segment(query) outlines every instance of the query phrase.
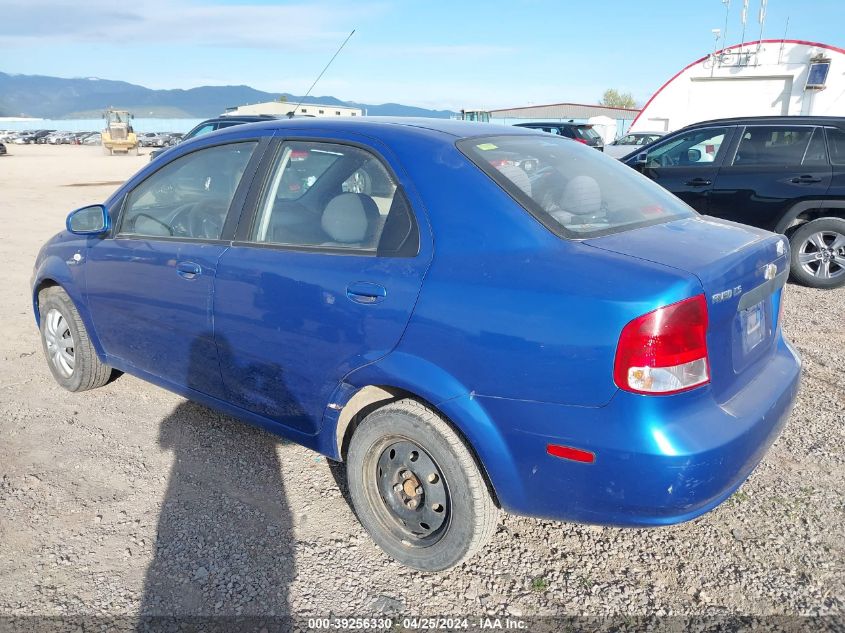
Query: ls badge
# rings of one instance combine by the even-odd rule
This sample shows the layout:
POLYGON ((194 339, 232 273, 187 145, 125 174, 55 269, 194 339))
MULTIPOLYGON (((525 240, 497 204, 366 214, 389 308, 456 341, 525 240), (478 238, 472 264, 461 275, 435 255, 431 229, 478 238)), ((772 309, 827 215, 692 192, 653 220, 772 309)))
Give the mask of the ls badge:
POLYGON ((731 289, 728 289, 718 293, 711 295, 711 300, 713 304, 721 303, 733 297, 740 295, 742 292, 742 287, 743 286, 739 285, 731 289))

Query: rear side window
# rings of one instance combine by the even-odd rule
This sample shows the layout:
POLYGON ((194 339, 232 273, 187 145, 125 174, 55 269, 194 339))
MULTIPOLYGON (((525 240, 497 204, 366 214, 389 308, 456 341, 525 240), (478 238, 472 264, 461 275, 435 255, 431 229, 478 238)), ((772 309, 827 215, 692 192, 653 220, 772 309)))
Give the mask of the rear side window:
POLYGON ((743 166, 758 166, 801 165, 807 151, 814 129, 808 126, 752 126, 746 128, 740 141, 732 165, 743 166))
POLYGON ((835 165, 845 165, 845 131, 838 128, 826 128, 830 155, 830 162, 835 165))
POLYGON ((460 150, 548 228, 564 237, 576 238, 591 237, 695 215, 692 209, 657 184, 627 166, 596 151, 564 139, 533 135, 529 136, 507 136, 464 139, 457 144, 460 150))
POLYGON ((599 134, 590 126, 576 126, 572 128, 574 132, 575 137, 584 140, 593 140, 599 138, 599 134))
POLYGON ((368 252, 385 256, 415 256, 418 250, 419 238, 413 213, 403 193, 379 158, 362 148, 325 142, 303 142, 287 142, 281 147, 261 201, 257 218, 252 230, 251 240, 256 242, 330 250, 345 249, 368 252))

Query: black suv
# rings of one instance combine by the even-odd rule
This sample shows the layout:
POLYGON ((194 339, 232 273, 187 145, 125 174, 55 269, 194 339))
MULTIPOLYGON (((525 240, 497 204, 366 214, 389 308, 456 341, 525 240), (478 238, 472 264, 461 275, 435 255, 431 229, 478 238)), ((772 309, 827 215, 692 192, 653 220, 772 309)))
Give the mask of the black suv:
POLYGON ((571 122, 532 122, 515 124, 515 126, 539 130, 566 137, 595 148, 600 151, 604 151, 604 144, 602 138, 593 128, 590 124, 577 123, 571 122))
MULTIPOLYGON (((206 120, 198 124, 180 139, 176 142, 182 142, 201 135, 232 126, 275 119, 280 118, 272 115, 233 115, 229 116, 222 116, 206 120)), ((151 161, 168 149, 167 147, 150 152, 150 158, 151 161)))
POLYGON ((721 119, 697 123, 665 136, 658 141, 623 157, 622 161, 652 179, 702 213, 756 226, 788 235, 792 246, 791 275, 798 282, 817 288, 833 288, 845 285, 845 118, 789 116, 721 119))

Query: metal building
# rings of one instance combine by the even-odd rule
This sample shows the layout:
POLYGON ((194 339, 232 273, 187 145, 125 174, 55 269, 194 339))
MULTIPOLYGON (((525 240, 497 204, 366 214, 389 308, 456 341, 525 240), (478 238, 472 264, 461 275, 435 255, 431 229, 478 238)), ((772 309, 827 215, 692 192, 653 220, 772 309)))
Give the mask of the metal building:
POLYGON ((825 44, 801 40, 758 40, 728 47, 696 60, 677 73, 655 92, 631 126, 632 131, 675 130, 690 124, 709 119, 743 116, 788 115, 845 116, 845 49, 825 44))

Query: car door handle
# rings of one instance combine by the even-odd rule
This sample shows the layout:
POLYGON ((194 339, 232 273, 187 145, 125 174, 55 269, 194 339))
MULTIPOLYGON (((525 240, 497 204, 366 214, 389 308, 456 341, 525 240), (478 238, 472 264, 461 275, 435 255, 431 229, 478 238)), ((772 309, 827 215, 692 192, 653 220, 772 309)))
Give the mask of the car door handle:
POLYGON ((202 269, 200 265, 189 261, 178 262, 176 266, 176 271, 178 275, 186 279, 193 279, 202 274, 202 269))
POLYGON ((382 301, 386 298, 387 291, 384 287, 378 284, 370 282, 354 282, 348 286, 346 292, 347 296, 351 301, 365 305, 378 303, 382 301))
POLYGON ((707 179, 703 178, 695 178, 684 183, 687 186, 694 186, 692 187, 701 186, 707 186, 712 184, 712 180, 707 179))
POLYGON ((803 175, 801 176, 795 177, 791 179, 791 183, 801 184, 806 183, 808 184, 821 182, 822 179, 820 178, 809 175, 803 175))

